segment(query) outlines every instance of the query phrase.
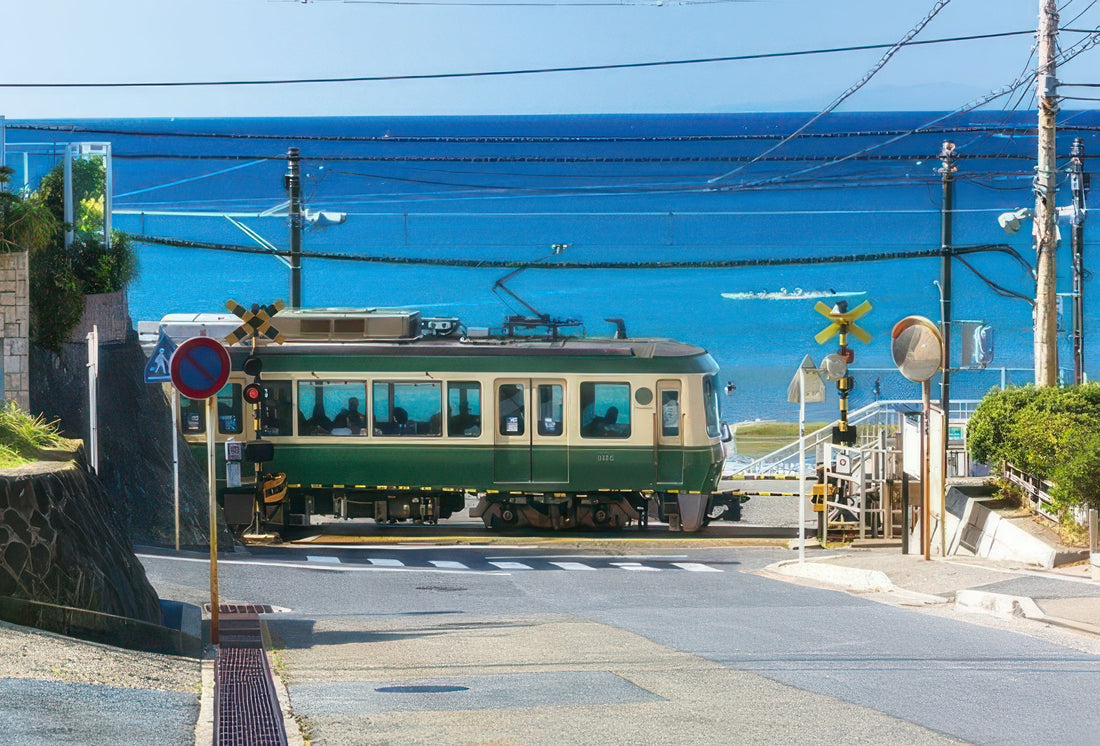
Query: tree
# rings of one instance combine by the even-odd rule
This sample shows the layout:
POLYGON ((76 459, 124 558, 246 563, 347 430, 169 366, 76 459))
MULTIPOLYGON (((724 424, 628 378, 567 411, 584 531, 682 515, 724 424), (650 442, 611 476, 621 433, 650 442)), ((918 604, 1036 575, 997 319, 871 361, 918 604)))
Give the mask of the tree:
POLYGON ((120 232, 112 232, 110 247, 105 245, 102 234, 106 181, 104 163, 100 158, 73 160, 72 167, 74 217, 72 228, 74 235, 71 245, 65 248, 64 231, 64 163, 58 164, 41 180, 36 199, 52 217, 55 225, 47 244, 31 254, 31 271, 32 339, 39 345, 55 351, 68 339, 83 314, 83 295, 120 291, 137 273, 136 255, 130 237, 120 232))

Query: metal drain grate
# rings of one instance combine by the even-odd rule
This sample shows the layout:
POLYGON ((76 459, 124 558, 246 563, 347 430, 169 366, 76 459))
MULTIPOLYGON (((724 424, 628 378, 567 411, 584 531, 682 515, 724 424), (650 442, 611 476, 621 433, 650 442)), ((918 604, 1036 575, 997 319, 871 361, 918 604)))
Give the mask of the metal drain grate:
POLYGON ((286 746, 287 739, 270 669, 262 647, 259 620, 255 613, 242 615, 238 613, 223 621, 220 626, 221 638, 215 666, 215 733, 217 746, 286 746))
MULTIPOLYGON (((219 604, 219 614, 267 614, 274 613, 273 607, 266 604, 219 604)), ((207 602, 202 605, 202 611, 208 615, 211 611, 211 604, 207 602)))

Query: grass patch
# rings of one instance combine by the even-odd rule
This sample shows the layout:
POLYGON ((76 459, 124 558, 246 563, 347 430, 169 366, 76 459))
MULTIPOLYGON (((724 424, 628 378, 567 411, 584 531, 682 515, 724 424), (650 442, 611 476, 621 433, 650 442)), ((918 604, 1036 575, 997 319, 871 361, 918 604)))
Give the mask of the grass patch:
MULTIPOLYGON (((738 454, 753 458, 766 455, 797 440, 799 435, 799 427, 797 422, 762 421, 740 424, 736 426, 734 433, 734 443, 738 454)), ((821 422, 807 422, 805 428, 807 435, 828 424, 821 422)))
POLYGON ((39 449, 52 448, 61 445, 62 439, 59 434, 57 421, 48 422, 40 415, 34 417, 21 408, 15 401, 10 400, 0 405, 0 468, 9 468, 35 461, 39 449))

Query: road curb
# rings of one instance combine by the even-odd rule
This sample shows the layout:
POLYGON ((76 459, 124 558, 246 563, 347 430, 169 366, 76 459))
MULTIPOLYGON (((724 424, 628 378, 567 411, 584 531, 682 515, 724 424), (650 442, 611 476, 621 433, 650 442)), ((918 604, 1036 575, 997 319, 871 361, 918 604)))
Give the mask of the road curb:
POLYGON ((1043 611, 1033 598, 966 589, 956 592, 955 607, 960 610, 989 613, 1002 618, 1015 619, 1023 618, 1093 635, 1100 636, 1100 626, 1090 623, 1052 616, 1043 611))
POLYGON ((214 670, 215 662, 208 647, 201 662, 201 689, 199 713, 195 725, 195 746, 214 746, 214 709, 215 697, 214 693, 215 679, 214 670))
POLYGON ((880 571, 829 564, 819 560, 829 558, 820 558, 810 562, 800 562, 796 560, 786 560, 767 566, 766 570, 782 575, 826 583, 859 593, 888 592, 897 590, 887 575, 880 571))

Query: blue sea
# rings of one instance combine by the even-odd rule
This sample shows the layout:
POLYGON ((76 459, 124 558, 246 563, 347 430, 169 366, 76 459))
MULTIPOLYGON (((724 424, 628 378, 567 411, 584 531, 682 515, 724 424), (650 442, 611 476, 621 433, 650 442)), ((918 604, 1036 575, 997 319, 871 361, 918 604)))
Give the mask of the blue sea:
MULTIPOLYGON (((416 307, 426 315, 456 316, 469 326, 495 326, 524 307, 493 287, 511 268, 446 265, 445 260, 543 262, 511 278, 506 287, 543 314, 581 319, 586 335, 611 334, 610 318, 623 318, 630 336, 668 336, 708 348, 736 389, 722 400, 725 420, 797 419, 797 406, 787 402, 787 386, 804 356, 819 360, 836 349, 836 337, 820 346, 813 337, 828 324, 814 303, 869 300, 874 309, 857 322, 872 336, 869 343, 855 341, 853 408, 881 398, 919 398, 919 386, 900 377, 890 357, 890 330, 898 320, 913 313, 940 320, 940 258, 885 258, 900 253, 936 250, 941 246, 941 142, 953 141, 959 158, 952 218, 953 246, 1003 245, 1034 265, 1029 219, 1011 236, 996 223, 1000 212, 1035 205, 1031 187, 1036 155, 1035 114, 980 111, 948 118, 924 112, 835 114, 819 122, 805 134, 756 160, 809 118, 808 114, 634 115, 508 117, 183 119, 8 121, 6 162, 32 187, 71 142, 111 143, 115 227, 136 235, 234 246, 289 245, 288 220, 276 210, 285 200, 286 149, 301 149, 303 202, 308 210, 347 213, 344 224, 306 227, 302 249, 381 260, 304 259, 303 306, 416 307), (552 269, 554 263, 736 262, 779 259, 776 265, 689 268, 552 269)), ((140 274, 128 293, 133 320, 154 320, 173 312, 222 311, 229 298, 247 305, 289 298, 289 269, 272 256, 140 243, 140 274)), ((1034 297, 1034 281, 1017 257, 997 251, 974 253, 953 261, 952 318, 986 323, 994 328, 994 358, 983 370, 961 359, 958 329, 952 347, 952 399, 979 398, 992 385, 1032 380, 1031 305, 994 288, 1034 297)), ((1067 165, 1072 138, 1083 137, 1086 153, 1100 154, 1100 112, 1078 110, 1059 117, 1059 165, 1067 165)), ((1058 292, 1070 293, 1070 225, 1063 221, 1058 292)), ((1072 380, 1071 304, 1066 297, 1060 365, 1072 380)), ((1090 275, 1084 286, 1086 333, 1100 327, 1100 310, 1090 275)), ((808 408, 812 419, 832 419, 838 410, 834 390, 825 403, 808 408)), ((1086 371, 1091 379, 1100 364, 1100 352, 1086 337, 1086 371)), ((1057 202, 1070 205, 1069 181, 1062 175, 1057 202)), ((1086 221, 1085 246, 1096 231, 1086 221)))

